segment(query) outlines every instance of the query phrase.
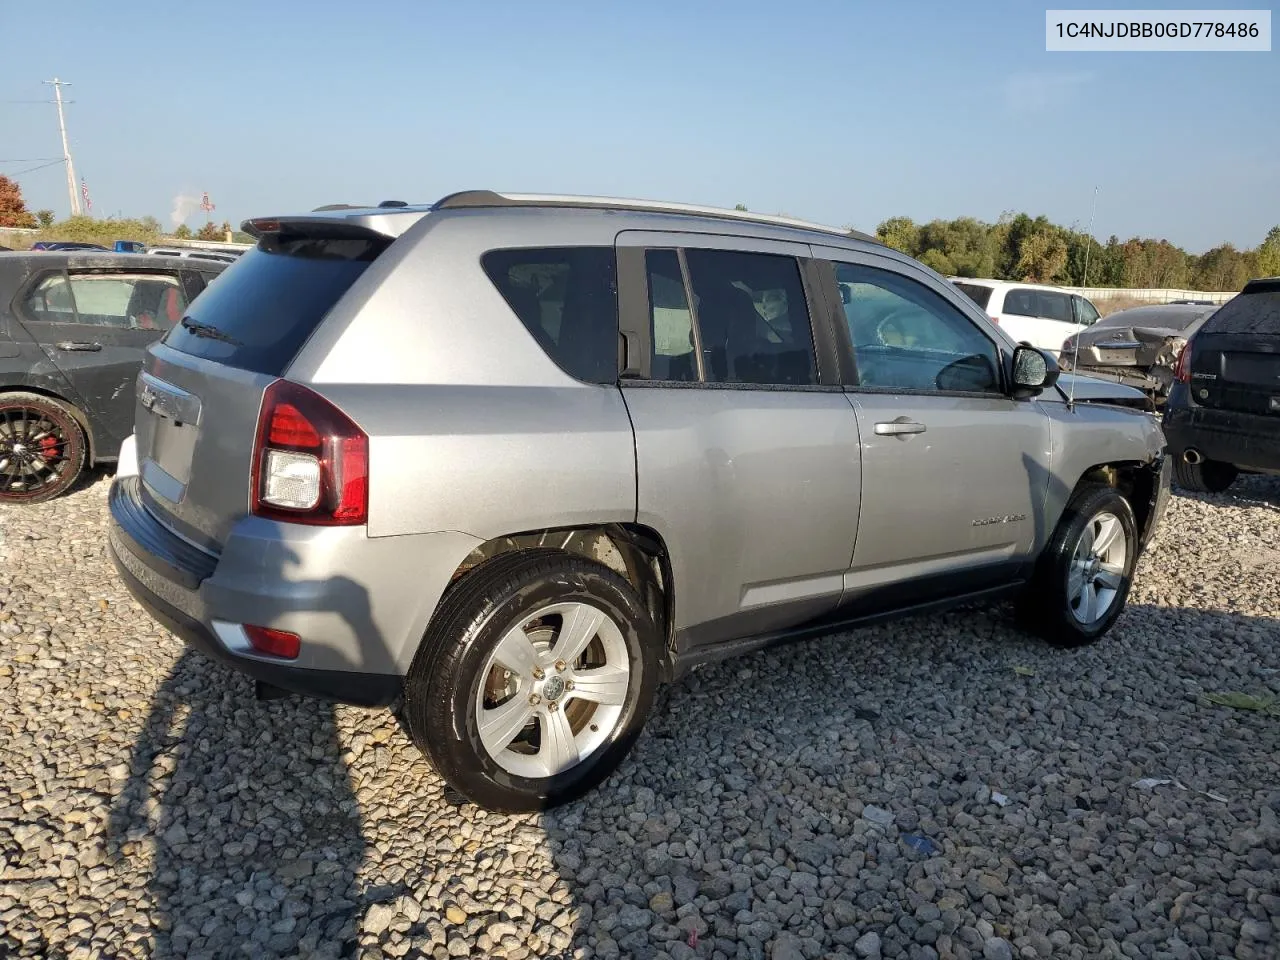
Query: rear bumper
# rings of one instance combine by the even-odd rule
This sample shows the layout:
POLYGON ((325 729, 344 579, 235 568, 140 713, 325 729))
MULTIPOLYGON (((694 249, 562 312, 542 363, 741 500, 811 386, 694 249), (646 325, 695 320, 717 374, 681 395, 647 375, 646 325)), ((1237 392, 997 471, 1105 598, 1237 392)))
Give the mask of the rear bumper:
POLYGON ((1181 457, 1188 449, 1196 449, 1205 459, 1231 464, 1244 469, 1263 471, 1280 471, 1280 418, 1192 406, 1187 398, 1185 385, 1177 383, 1164 410, 1163 426, 1171 456, 1181 457))
POLYGON ((226 664, 257 681, 298 694, 361 706, 380 707, 392 705, 400 695, 402 682, 399 676, 302 669, 283 663, 275 663, 238 656, 225 646, 214 631, 161 597, 144 565, 141 572, 131 549, 120 544, 122 538, 113 528, 109 543, 109 552, 119 575, 132 595, 154 619, 191 648, 210 658, 226 664))
POLYGON ((285 690, 363 706, 389 705, 400 695, 404 675, 441 593, 453 571, 474 545, 473 539, 451 534, 369 539, 362 528, 306 527, 247 517, 237 523, 216 557, 192 545, 160 523, 143 503, 138 476, 115 480, 110 491, 109 552, 127 588, 152 616, 196 649, 256 679, 285 690), (253 650, 242 627, 247 623, 289 631, 303 638, 299 658, 286 661, 253 650))

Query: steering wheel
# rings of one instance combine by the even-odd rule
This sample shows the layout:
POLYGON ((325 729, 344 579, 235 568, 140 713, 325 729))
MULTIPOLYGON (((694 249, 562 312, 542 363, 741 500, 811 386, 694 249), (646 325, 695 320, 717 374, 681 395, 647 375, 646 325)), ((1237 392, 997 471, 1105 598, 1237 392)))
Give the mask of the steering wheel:
POLYGON ((889 343, 885 338, 885 328, 896 322, 904 337, 906 332, 902 319, 909 312, 904 308, 899 307, 890 311, 877 322, 875 329, 875 337, 878 344, 882 346, 900 348, 905 347, 906 343, 889 343))

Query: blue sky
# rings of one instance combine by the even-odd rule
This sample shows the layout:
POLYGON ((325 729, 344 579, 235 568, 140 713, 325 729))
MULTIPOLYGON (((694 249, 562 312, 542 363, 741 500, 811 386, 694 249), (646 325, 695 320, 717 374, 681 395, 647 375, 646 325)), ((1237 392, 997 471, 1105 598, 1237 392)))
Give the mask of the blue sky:
MULTIPOLYGON (((1044 5, 800 0, 793 2, 476 2, 287 0, 201 4, 64 2, 4 3, 0 15, 5 51, 0 90, 0 170, 12 175, 61 153, 53 105, 11 102, 48 98, 53 76, 72 82, 67 115, 77 173, 88 181, 96 214, 153 215, 168 225, 178 198, 211 193, 218 217, 233 220, 336 202, 427 201, 457 189, 613 194, 752 208, 869 230, 887 216, 995 218, 1008 209, 1086 226, 1095 184, 1100 187, 1094 233, 1165 237, 1196 252, 1225 241, 1253 247, 1280 218, 1280 125, 1275 119, 1280 53, 1070 54, 1044 51, 1044 5)), ((64 173, 57 165, 19 177, 30 207, 68 210, 64 173)), ((204 215, 187 204, 188 222, 198 226, 204 215)))

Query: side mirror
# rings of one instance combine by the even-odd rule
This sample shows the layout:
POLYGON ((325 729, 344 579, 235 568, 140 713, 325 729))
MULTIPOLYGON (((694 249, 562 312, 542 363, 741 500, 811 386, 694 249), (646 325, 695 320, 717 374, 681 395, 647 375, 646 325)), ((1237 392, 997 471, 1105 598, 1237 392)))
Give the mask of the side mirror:
POLYGON ((1055 358, 1050 354, 1026 343, 1021 343, 1015 348, 1012 358, 1012 367, 1011 380, 1012 394, 1015 399, 1024 399, 1032 397, 1053 386, 1059 378, 1060 368, 1055 358))

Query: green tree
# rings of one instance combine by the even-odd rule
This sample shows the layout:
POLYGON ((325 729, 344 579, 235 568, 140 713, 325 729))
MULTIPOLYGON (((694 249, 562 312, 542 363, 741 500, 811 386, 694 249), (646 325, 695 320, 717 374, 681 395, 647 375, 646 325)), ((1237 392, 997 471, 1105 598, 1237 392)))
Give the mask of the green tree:
POLYGON ((1184 288, 1191 284, 1191 259, 1185 251, 1165 240, 1133 238, 1122 244, 1123 268, 1122 286, 1140 288, 1184 288))
POLYGON ((5 176, 0 175, 0 227, 29 228, 36 226, 36 219, 27 209, 19 186, 17 182, 5 176))
POLYGON ((1198 289, 1209 291, 1236 291, 1241 289, 1251 276, 1252 272, 1248 256, 1227 243, 1211 249, 1197 259, 1191 283, 1198 289))
POLYGON ((876 229, 876 235, 879 240, 891 248, 911 256, 916 256, 921 252, 918 245, 919 241, 920 228, 908 217, 892 217, 879 224, 876 229))
POLYGON ((956 275, 956 267, 946 255, 936 248, 931 248, 918 257, 919 261, 926 266, 945 276, 956 275))
POLYGON ((222 240, 224 235, 220 227, 212 222, 209 222, 202 226, 196 234, 196 240, 213 241, 222 240))
POLYGON ((733 209, 739 212, 748 212, 748 209, 746 205, 741 203, 736 203, 733 209))
POLYGON ((173 233, 173 238, 186 240, 192 238, 192 234, 190 229, 184 222, 176 228, 173 233))
POLYGON ((1258 248, 1256 254, 1256 270, 1255 275, 1261 277, 1275 277, 1280 276, 1280 224, 1270 230, 1263 242, 1258 248))
POLYGON ((936 249, 952 266, 952 270, 946 272, 954 275, 966 277, 990 277, 995 266, 994 252, 992 247, 990 226, 970 217, 963 217, 952 221, 935 220, 922 226, 919 231, 918 248, 922 252, 918 258, 924 263, 923 254, 936 249))
POLYGON ((37 210, 35 216, 38 223, 41 228, 46 228, 52 225, 56 216, 53 211, 48 209, 37 210))
POLYGON ((1036 231, 1024 237, 1019 245, 1019 258, 1015 268, 1017 278, 1028 282, 1043 283, 1054 282, 1067 264, 1068 256, 1068 245, 1057 230, 1051 228, 1036 231))

